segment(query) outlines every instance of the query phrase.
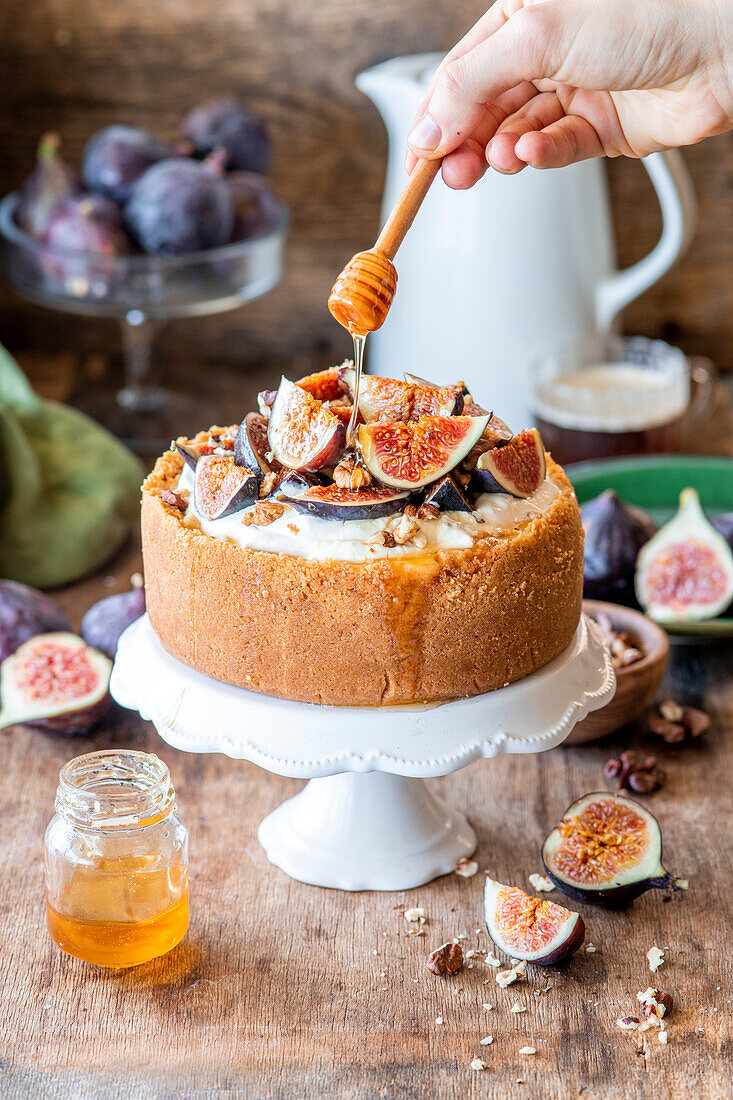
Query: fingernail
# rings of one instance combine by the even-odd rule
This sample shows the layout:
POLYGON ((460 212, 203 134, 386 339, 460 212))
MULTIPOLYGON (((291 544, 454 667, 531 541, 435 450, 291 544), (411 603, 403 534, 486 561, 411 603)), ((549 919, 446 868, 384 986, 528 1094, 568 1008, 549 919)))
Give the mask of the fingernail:
POLYGON ((442 132, 440 127, 435 121, 430 114, 426 113, 412 130, 408 140, 410 144, 419 149, 431 151, 437 148, 440 143, 442 136, 442 132))

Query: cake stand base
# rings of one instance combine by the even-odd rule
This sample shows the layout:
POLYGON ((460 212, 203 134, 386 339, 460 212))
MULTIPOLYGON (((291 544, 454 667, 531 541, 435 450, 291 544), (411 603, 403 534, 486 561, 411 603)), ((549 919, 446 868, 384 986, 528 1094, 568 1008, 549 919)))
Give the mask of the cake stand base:
POLYGON ((397 890, 415 887, 451 871, 459 859, 474 853, 477 837, 463 815, 432 794, 424 780, 373 771, 369 773, 346 773, 311 780, 299 794, 282 804, 261 823, 257 836, 270 861, 290 876, 310 884, 347 890, 397 890))

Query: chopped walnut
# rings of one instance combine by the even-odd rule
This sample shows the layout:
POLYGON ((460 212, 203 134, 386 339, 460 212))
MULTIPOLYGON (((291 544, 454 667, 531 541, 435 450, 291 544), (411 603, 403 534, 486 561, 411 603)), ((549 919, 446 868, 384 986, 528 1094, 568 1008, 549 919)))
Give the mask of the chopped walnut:
POLYGON ((417 510, 417 518, 421 520, 428 520, 437 519, 440 515, 440 510, 437 505, 430 503, 423 503, 417 510))
POLYGON ((467 878, 475 876, 478 871, 478 865, 476 861, 463 857, 457 861, 453 869, 455 874, 461 877, 467 878))
POLYGON ((267 526, 282 516, 285 510, 285 506, 274 502, 264 501, 260 501, 253 507, 246 511, 242 519, 242 524, 246 526, 252 525, 259 526, 267 526))
POLYGON ((394 548, 396 544, 395 540, 392 534, 389 531, 385 530, 380 533, 380 537, 383 545, 388 548, 394 548))
POLYGON ((641 1003, 642 1009, 642 1015, 646 1018, 657 1017, 655 1018, 660 1019, 671 1012, 673 1007, 673 999, 671 995, 659 989, 653 987, 649 987, 644 991, 637 993, 637 1000, 641 1003))
POLYGON ((633 1016, 627 1016, 616 1020, 616 1025, 623 1030, 638 1030, 640 1023, 640 1018, 633 1016))
POLYGON ((612 662, 614 669, 626 667, 639 661, 645 656, 644 651, 635 645, 627 631, 616 631, 609 616, 601 612, 595 616, 594 620, 601 629, 611 650, 612 662))
POLYGON ((534 1055, 537 1053, 536 1049, 530 1046, 526 1046, 519 1049, 519 1054, 524 1055, 534 1055))
POLYGON ((450 976, 460 971, 464 964, 462 946, 448 941, 430 954, 426 964, 428 969, 433 973, 440 976, 450 976))
POLYGON ((264 476, 259 488, 259 496, 261 499, 269 496, 275 488, 278 482, 278 475, 273 470, 264 476))
POLYGON ((650 970, 655 973, 664 962, 664 951, 653 945, 649 950, 646 955, 650 970))
POLYGON ((632 749, 621 753, 619 758, 611 758, 604 767, 604 776, 609 779, 615 779, 618 791, 625 788, 640 794, 650 793, 660 788, 664 780, 664 773, 657 765, 656 757, 651 756, 642 761, 637 758, 636 754, 632 749))
POLYGON ((393 528, 392 535, 396 544, 402 545, 410 541, 420 530, 420 525, 415 516, 408 515, 406 510, 393 528))
POLYGON ((551 892, 555 890, 555 885, 547 876, 535 873, 529 875, 529 882, 536 892, 551 892))
POLYGON ((160 491, 159 496, 162 502, 178 509, 182 511, 186 511, 188 504, 188 493, 184 491, 175 491, 166 489, 160 491))
POLYGON ((470 1063, 470 1068, 475 1071, 481 1071, 485 1070, 486 1066, 482 1060, 476 1058, 470 1063))
POLYGON ((427 919, 424 908, 414 907, 405 910, 403 915, 405 920, 408 922, 414 922, 425 923, 427 919))
POLYGON ((347 456, 335 468, 333 472, 333 479, 336 485, 341 488, 356 490, 369 486, 373 480, 370 473, 364 466, 357 464, 353 458, 347 456))
POLYGON ((524 976, 526 969, 526 961, 523 960, 516 963, 512 968, 505 971, 501 971, 495 975, 497 984, 502 988, 506 988, 511 984, 520 979, 524 976))

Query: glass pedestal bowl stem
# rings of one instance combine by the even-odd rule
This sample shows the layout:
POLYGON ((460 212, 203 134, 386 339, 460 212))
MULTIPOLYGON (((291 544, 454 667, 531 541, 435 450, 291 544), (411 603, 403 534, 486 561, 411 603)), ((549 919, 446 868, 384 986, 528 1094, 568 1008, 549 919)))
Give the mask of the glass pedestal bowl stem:
POLYGON ((165 391, 153 384, 155 375, 152 354, 158 327, 141 309, 131 309, 121 320, 125 384, 117 395, 117 401, 121 408, 132 413, 148 413, 158 410, 165 404, 166 398, 165 391))

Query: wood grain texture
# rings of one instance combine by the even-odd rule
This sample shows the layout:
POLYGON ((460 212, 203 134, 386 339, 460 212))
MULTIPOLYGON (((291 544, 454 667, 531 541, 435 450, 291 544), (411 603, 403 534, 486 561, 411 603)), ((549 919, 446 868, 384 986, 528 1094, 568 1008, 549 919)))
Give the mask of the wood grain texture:
MULTIPOLYGON (((581 906, 595 954, 580 953, 563 969, 529 968, 527 980, 501 991, 491 968, 479 960, 452 979, 434 977, 424 966, 429 951, 454 935, 465 934, 464 949, 490 947, 481 916, 482 873, 468 880, 451 875, 413 891, 349 894, 297 884, 269 865, 255 838, 259 820, 301 785, 217 755, 189 756, 168 748, 138 716, 118 709, 90 738, 61 741, 20 727, 0 733, 0 833, 3 843, 0 904, 0 1094, 6 1100, 199 1100, 251 1097, 403 1100, 429 1096, 438 1100, 581 1097, 627 1100, 686 1095, 702 1100, 727 1100, 731 1093, 730 837, 733 830, 729 777, 733 766, 733 685, 730 648, 674 646, 670 682, 677 696, 705 705, 714 718, 713 731, 698 744, 666 747, 637 730, 602 744, 480 762, 433 785, 436 790, 467 812, 479 836, 479 868, 527 889, 527 875, 540 869, 539 848, 546 832, 571 799, 603 785, 602 766, 607 757, 630 744, 659 753, 668 775, 666 788, 644 801, 662 821, 668 865, 692 880, 688 896, 647 895, 618 914, 581 906), (44 927, 41 846, 61 764, 81 751, 127 745, 157 752, 169 763, 191 839, 191 926, 185 942, 163 959, 123 973, 95 969, 56 951, 44 927), (616 1018, 634 1011, 636 992, 651 984, 670 991, 676 1000, 666 1048, 650 1032, 638 1038, 615 1027, 616 1018), (429 917, 425 936, 407 936, 402 908, 423 905, 429 917), (667 949, 665 964, 654 978, 644 956, 653 944, 667 949), (486 1072, 470 1071, 474 1056, 486 1061, 486 1072), (509 1012, 516 1000, 529 1008, 523 1015, 509 1012), (518 1055, 525 1044, 538 1049, 535 1057, 518 1055), (487 1033, 496 1037, 492 1047, 478 1045, 487 1033)), ((109 572, 59 594, 75 624, 92 599, 125 586, 140 557, 132 545, 109 572)))
MULTIPOLYGON (((182 358, 234 363, 248 371, 263 354, 311 355, 319 367, 340 360, 348 351, 347 339, 325 309, 329 288, 348 257, 371 244, 377 232, 387 139, 375 108, 352 86, 355 73, 387 56, 449 48, 484 9, 481 0, 437 4, 424 0, 363 0, 287 3, 283 0, 165 0, 157 4, 128 0, 103 5, 91 0, 5 0, 0 11, 0 82, 7 93, 0 116, 0 193, 18 185, 30 169, 38 136, 51 127, 61 130, 69 155, 77 159, 88 134, 110 122, 126 120, 172 136, 185 109, 211 96, 236 94, 266 116, 275 140, 274 185, 294 212, 286 278, 271 295, 233 314, 172 324, 165 339, 169 363, 176 368, 182 358)), ((709 355, 724 368, 733 368, 733 235, 726 229, 733 221, 733 138, 727 134, 684 152, 700 197, 700 225, 690 253, 678 267, 627 310, 627 330, 665 336, 691 352, 709 355)), ((54 352, 72 347, 91 352, 120 349, 114 324, 56 314, 21 302, 4 287, 0 292, 0 331, 12 349, 54 352)), ((660 217, 651 185, 638 163, 618 161, 609 166, 621 264, 628 264, 650 250, 659 232, 660 217)))

